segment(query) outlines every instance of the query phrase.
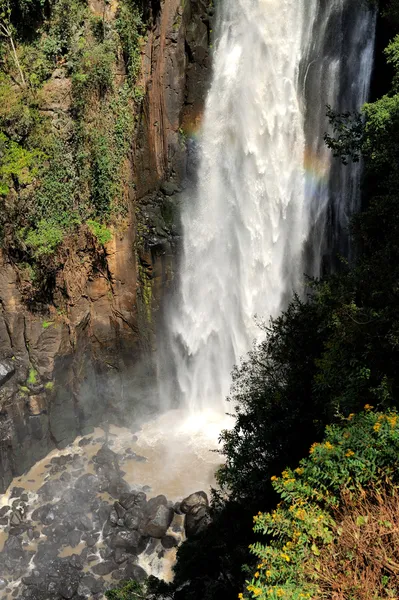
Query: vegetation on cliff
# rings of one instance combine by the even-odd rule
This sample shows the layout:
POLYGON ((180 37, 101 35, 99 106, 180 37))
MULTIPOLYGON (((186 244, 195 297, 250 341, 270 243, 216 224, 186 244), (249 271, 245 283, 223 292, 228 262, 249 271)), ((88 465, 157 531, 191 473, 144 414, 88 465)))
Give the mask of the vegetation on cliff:
POLYGON ((97 14, 86 0, 2 0, 0 7, 1 44, 0 103, 0 226, 1 246, 31 285, 31 295, 46 289, 62 263, 62 246, 83 226, 101 246, 109 240, 108 225, 116 223, 125 214, 131 181, 129 158, 134 122, 135 105, 141 101, 144 92, 137 86, 143 28, 141 13, 134 0, 121 0, 116 11, 110 6, 104 8, 103 14, 97 14))

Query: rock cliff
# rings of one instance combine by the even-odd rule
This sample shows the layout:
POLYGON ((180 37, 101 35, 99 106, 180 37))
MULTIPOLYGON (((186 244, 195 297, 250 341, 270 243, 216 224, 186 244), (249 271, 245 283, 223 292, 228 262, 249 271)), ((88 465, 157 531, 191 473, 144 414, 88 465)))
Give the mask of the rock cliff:
MULTIPOLYGON (((55 447, 64 447, 77 436, 105 419, 120 420, 129 412, 132 416, 142 402, 140 382, 151 373, 151 350, 156 332, 157 314, 172 269, 175 244, 179 234, 175 216, 178 212, 179 192, 187 174, 187 137, 200 123, 210 66, 211 9, 208 0, 163 0, 151 2, 148 10, 149 30, 142 47, 142 65, 140 84, 146 93, 136 118, 136 132, 132 143, 130 164, 129 211, 122 225, 113 231, 112 240, 101 247, 87 228, 83 227, 65 246, 62 269, 55 274, 53 302, 30 307, 24 288, 23 275, 3 252, 0 256, 0 491, 5 490, 14 476, 20 474, 55 447)), ((42 93, 42 109, 50 111, 54 119, 68 119, 70 83, 62 74, 55 72, 42 93)), ((91 0, 91 8, 94 13, 116 10, 117 3, 103 4, 102 0, 91 0)))

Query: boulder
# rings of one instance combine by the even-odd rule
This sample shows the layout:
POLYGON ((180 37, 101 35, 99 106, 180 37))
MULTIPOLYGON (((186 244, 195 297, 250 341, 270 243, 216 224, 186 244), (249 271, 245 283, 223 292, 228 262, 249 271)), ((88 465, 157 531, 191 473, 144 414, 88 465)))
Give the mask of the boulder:
POLYGON ((197 505, 192 508, 185 518, 185 531, 188 538, 193 536, 205 530, 211 522, 211 518, 209 512, 209 508, 204 505, 197 505))
POLYGON ((104 576, 109 574, 118 569, 118 567, 117 563, 111 560, 109 560, 100 563, 92 567, 92 571, 94 574, 104 576))
POLYGON ((162 538, 161 542, 162 546, 166 549, 170 549, 178 546, 179 542, 178 541, 174 536, 170 535, 166 535, 166 536, 162 538))
POLYGON ((198 505, 210 506, 206 492, 200 491, 194 493, 182 500, 179 507, 181 512, 185 514, 189 513, 192 508, 198 505))
POLYGON ((131 509, 126 512, 124 519, 124 526, 131 530, 138 530, 142 528, 146 520, 146 516, 143 510, 131 509))
POLYGON ((119 504, 128 511, 133 508, 137 508, 141 509, 145 507, 146 503, 146 494, 143 492, 129 492, 131 493, 126 493, 122 495, 119 499, 119 504))
POLYGON ((78 590, 78 595, 86 597, 91 598, 93 594, 99 593, 103 591, 103 584, 102 580, 91 575, 85 575, 79 583, 78 590))
POLYGON ((124 570, 122 578, 128 580, 134 580, 140 583, 144 582, 148 576, 145 570, 141 567, 137 565, 133 564, 128 564, 124 570))
POLYGON ((121 530, 110 537, 109 544, 112 549, 120 548, 124 549, 130 553, 137 553, 141 538, 140 534, 136 531, 131 531, 121 530))
POLYGON ((164 537, 173 519, 174 513, 173 508, 161 504, 156 510, 154 515, 149 519, 144 529, 144 534, 158 539, 164 537))

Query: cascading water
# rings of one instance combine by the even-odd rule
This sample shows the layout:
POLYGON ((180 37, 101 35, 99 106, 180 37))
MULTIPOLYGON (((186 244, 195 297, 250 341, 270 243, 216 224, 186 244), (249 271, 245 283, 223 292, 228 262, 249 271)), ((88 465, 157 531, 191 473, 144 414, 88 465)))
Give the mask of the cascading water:
MULTIPOLYGON (((323 146, 323 133, 326 129, 325 105, 329 103, 336 109, 358 109, 367 98, 373 54, 374 14, 370 8, 352 0, 224 0, 220 4, 213 79, 207 100, 203 126, 197 188, 194 194, 187 196, 182 212, 183 250, 177 291, 166 318, 168 330, 168 349, 172 362, 174 398, 192 411, 202 412, 208 409, 223 412, 225 398, 229 391, 231 367, 250 349, 252 341, 260 334, 253 316, 270 317, 280 312, 293 290, 301 290, 304 270, 319 275, 328 215, 332 206, 337 221, 346 219, 358 200, 359 170, 344 171, 332 165, 331 155, 323 146)), ((163 381, 162 396, 170 394, 163 381)))

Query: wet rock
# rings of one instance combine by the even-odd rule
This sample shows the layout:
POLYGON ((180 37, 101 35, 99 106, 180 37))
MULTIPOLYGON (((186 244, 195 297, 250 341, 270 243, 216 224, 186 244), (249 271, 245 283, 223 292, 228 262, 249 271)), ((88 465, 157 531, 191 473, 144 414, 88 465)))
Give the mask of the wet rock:
POLYGON ((127 561, 127 560, 132 558, 131 555, 127 554, 124 550, 123 548, 116 548, 114 552, 114 559, 117 564, 122 564, 127 561))
POLYGON ((93 438, 84 438, 80 440, 78 444, 80 448, 81 447, 84 447, 91 444, 93 440, 91 439, 93 438))
POLYGON ((119 499, 119 504, 128 511, 134 508, 143 509, 146 504, 146 494, 143 492, 129 492, 131 493, 126 493, 122 495, 119 499))
POLYGON ((123 519, 126 513, 126 508, 123 507, 119 502, 115 502, 114 504, 114 508, 117 514, 118 518, 119 519, 123 519))
POLYGON ((173 509, 165 505, 161 504, 156 510, 155 514, 148 521, 145 527, 143 532, 144 534, 158 539, 164 537, 173 519, 174 513, 173 509))
POLYGON ((21 523, 22 519, 22 516, 20 512, 18 511, 13 511, 10 518, 10 525, 13 526, 17 526, 21 523))
POLYGON ((204 505, 197 505, 192 508, 185 518, 185 529, 187 537, 191 537, 205 530, 209 526, 211 519, 209 512, 209 508, 204 505))
POLYGON ((138 549, 141 539, 140 534, 136 531, 127 531, 123 530, 118 532, 111 536, 109 543, 110 547, 114 549, 119 548, 124 549, 130 553, 138 553, 138 549))
POLYGON ((85 575, 79 583, 78 590, 77 590, 79 595, 91 598, 92 594, 101 593, 103 590, 103 582, 98 577, 96 578, 91 575, 85 575))
POLYGON ((7 586, 8 585, 7 580, 0 576, 0 590, 4 590, 7 586))
POLYGON ((55 513, 53 508, 51 504, 47 504, 40 507, 33 512, 31 516, 32 521, 41 521, 44 525, 49 525, 54 522, 55 517, 55 513))
POLYGON ((180 511, 186 515, 193 507, 200 505, 209 506, 208 498, 206 493, 202 491, 194 493, 189 496, 182 501, 180 505, 180 511))
POLYGON ((110 514, 109 517, 109 522, 112 526, 116 527, 118 523, 119 518, 117 513, 115 509, 113 509, 110 514))
POLYGON ((85 474, 81 476, 78 479, 75 484, 75 488, 79 490, 84 493, 87 498, 93 495, 98 491, 100 484, 98 477, 92 474, 85 474))
POLYGON ((84 514, 79 514, 75 520, 75 526, 78 530, 83 531, 91 531, 92 529, 92 522, 88 515, 84 514))
POLYGON ((112 467, 116 470, 119 471, 118 459, 118 455, 114 452, 105 444, 104 444, 97 453, 92 459, 96 466, 107 466, 112 467))
POLYGON ((98 564, 92 567, 92 571, 94 574, 104 576, 109 574, 113 571, 115 571, 118 567, 118 566, 114 561, 110 560, 109 561, 105 561, 98 564))
POLYGON ((15 498, 19 498, 25 491, 26 490, 22 487, 13 487, 11 491, 10 498, 10 499, 15 498))
POLYGON ((159 506, 164 505, 162 506, 167 506, 168 502, 166 497, 163 495, 159 495, 157 496, 152 498, 148 501, 147 506, 147 511, 149 515, 154 514, 156 514, 155 513, 159 506))
POLYGON ((128 564, 124 570, 123 579, 134 580, 140 583, 144 582, 148 578, 146 571, 142 567, 132 564, 128 564))
POLYGON ((11 509, 11 507, 7 505, 0 509, 0 518, 5 516, 11 509))
POLYGON ((97 514, 99 521, 101 525, 107 520, 110 515, 112 508, 110 505, 105 502, 103 502, 100 506, 97 514))
POLYGON ((19 525, 21 526, 12 527, 9 532, 9 535, 18 536, 20 536, 24 534, 27 529, 27 526, 25 525, 19 525))
POLYGON ((97 561, 97 557, 98 558, 96 554, 92 554, 87 556, 87 562, 89 563, 97 561))
POLYGON ((76 530, 69 532, 68 537, 68 544, 73 548, 77 546, 80 542, 81 536, 81 532, 76 530))
POLYGON ((37 493, 45 500, 52 500, 56 497, 60 495, 62 488, 62 486, 59 481, 47 481, 44 485, 40 487, 37 493))
POLYGON ((176 502, 174 505, 174 511, 177 515, 181 515, 184 514, 181 509, 181 502, 176 502))
POLYGON ((13 536, 9 536, 4 545, 4 551, 8 557, 9 557, 13 560, 19 560, 25 558, 25 553, 22 547, 22 542, 19 537, 13 536))
POLYGON ((84 534, 82 537, 82 538, 85 542, 87 547, 89 548, 93 547, 97 543, 99 536, 98 534, 84 534))
POLYGON ((131 530, 137 530, 141 529, 144 525, 146 518, 145 512, 143 510, 131 509, 125 514, 124 523, 125 527, 131 530))
POLYGON ((70 482, 72 478, 71 474, 67 472, 64 472, 60 475, 59 480, 65 483, 69 483, 70 482))
POLYGON ((170 535, 166 535, 166 536, 162 538, 161 542, 162 546, 166 549, 170 549, 174 547, 177 547, 179 543, 178 541, 175 537, 170 535))
POLYGON ((113 482, 108 486, 106 490, 110 495, 112 497, 116 499, 120 497, 123 494, 128 492, 130 488, 128 484, 122 479, 116 482, 113 482))

